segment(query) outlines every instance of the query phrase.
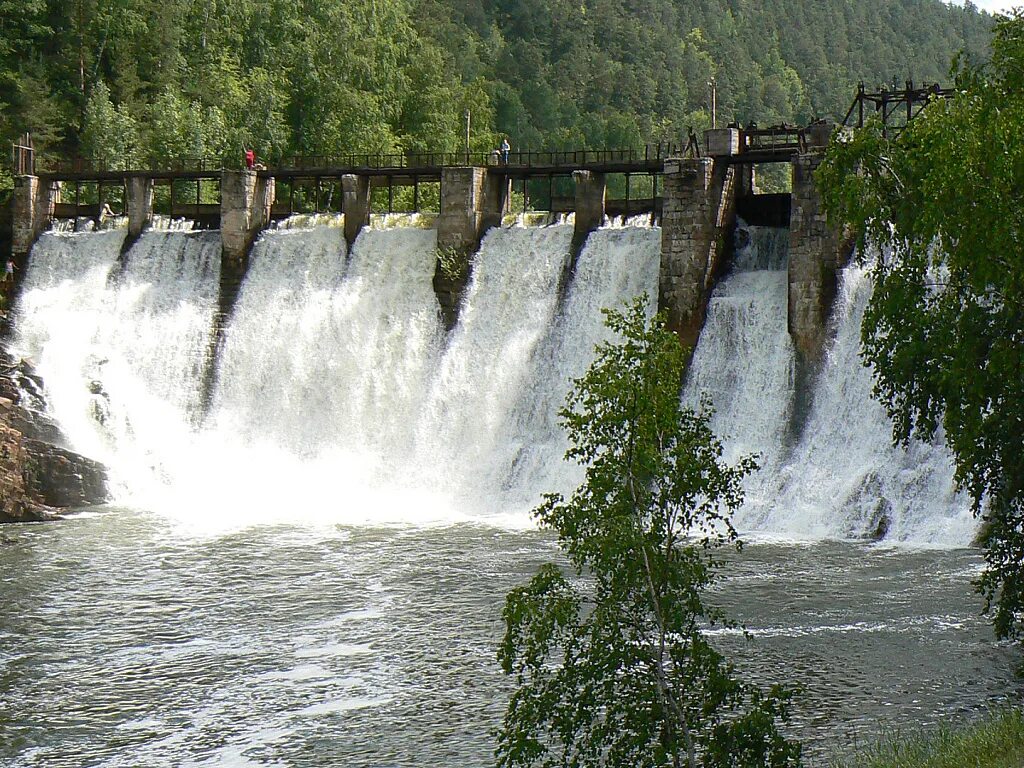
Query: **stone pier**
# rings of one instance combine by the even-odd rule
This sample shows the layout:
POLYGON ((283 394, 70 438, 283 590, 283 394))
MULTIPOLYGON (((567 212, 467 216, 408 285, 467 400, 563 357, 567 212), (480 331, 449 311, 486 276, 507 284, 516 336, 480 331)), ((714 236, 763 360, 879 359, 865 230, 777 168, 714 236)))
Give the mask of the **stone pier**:
POLYGON ((352 174, 346 174, 341 177, 342 193, 342 210, 344 214, 344 229, 346 241, 350 250, 361 229, 369 223, 370 205, 370 196, 369 177, 352 174))
POLYGON ((152 218, 154 179, 140 176, 131 176, 126 179, 126 201, 125 208, 128 219, 128 236, 126 240, 126 245, 135 241, 149 224, 152 218))
POLYGON ((11 249, 12 255, 18 267, 23 268, 29 252, 35 241, 46 227, 53 216, 55 206, 60 202, 60 182, 43 183, 37 176, 17 176, 14 180, 14 187, 12 199, 12 228, 11 249))
POLYGON ((575 184, 575 223, 572 244, 572 255, 573 269, 578 255, 590 233, 601 226, 605 218, 606 198, 606 179, 604 174, 581 170, 572 173, 575 184))
POLYGON ((735 175, 733 166, 708 158, 670 159, 665 162, 662 225, 662 247, 659 286, 659 308, 668 313, 668 326, 677 333, 682 344, 691 350, 695 346, 703 324, 707 303, 714 279, 720 268, 735 220, 735 175))
POLYGON ((250 249, 257 235, 269 222, 275 194, 275 183, 273 178, 260 178, 255 171, 242 170, 238 171, 224 170, 221 179, 221 227, 222 249, 220 312, 223 319, 230 315, 241 283, 246 273, 250 249))
POLYGON ((825 332, 837 290, 838 273, 848 262, 852 250, 850 242, 827 221, 813 176, 824 157, 824 148, 811 145, 809 151, 798 155, 792 161, 793 172, 788 273, 788 327, 795 346, 803 361, 814 364, 820 361, 825 341, 825 332))
POLYGON ((479 246, 482 237, 488 228, 499 225, 509 198, 509 182, 503 174, 488 175, 486 167, 452 167, 442 169, 441 184, 440 214, 437 221, 437 238, 438 256, 433 283, 446 328, 454 327, 462 297, 469 280, 472 258, 479 246))

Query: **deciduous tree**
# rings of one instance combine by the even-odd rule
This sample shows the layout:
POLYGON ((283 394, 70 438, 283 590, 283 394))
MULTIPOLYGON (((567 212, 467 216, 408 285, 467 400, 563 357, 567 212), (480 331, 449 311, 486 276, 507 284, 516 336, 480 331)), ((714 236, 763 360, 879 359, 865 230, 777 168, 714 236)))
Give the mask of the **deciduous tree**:
POLYGON ((960 67, 954 98, 933 101, 897 138, 885 137, 876 123, 849 139, 834 142, 818 175, 830 214, 854 227, 874 257, 874 294, 863 320, 863 352, 876 374, 876 393, 893 419, 895 440, 905 442, 915 435, 927 439, 941 433, 956 459, 957 479, 984 520, 983 536, 987 568, 979 581, 999 637, 1024 639, 1024 207, 1020 204, 1024 182, 1024 17, 1019 11, 997 24, 989 65, 960 67))
POLYGON ((542 526, 556 532, 572 574, 553 564, 543 566, 529 583, 508 593, 505 610, 506 633, 498 655, 504 670, 517 682, 499 736, 497 759, 500 766, 791 766, 799 763, 800 747, 782 738, 777 725, 787 717, 790 692, 778 686, 766 694, 738 680, 730 664, 714 647, 705 630, 725 620, 704 596, 719 570, 715 550, 738 543, 729 515, 741 502, 740 480, 755 467, 749 456, 733 467, 721 463, 721 446, 709 428, 707 415, 680 406, 683 352, 660 316, 647 325, 644 299, 623 312, 607 311, 607 324, 622 340, 600 346, 596 362, 574 388, 561 415, 572 446, 566 456, 586 466, 586 481, 567 499, 552 493, 534 513, 542 526))

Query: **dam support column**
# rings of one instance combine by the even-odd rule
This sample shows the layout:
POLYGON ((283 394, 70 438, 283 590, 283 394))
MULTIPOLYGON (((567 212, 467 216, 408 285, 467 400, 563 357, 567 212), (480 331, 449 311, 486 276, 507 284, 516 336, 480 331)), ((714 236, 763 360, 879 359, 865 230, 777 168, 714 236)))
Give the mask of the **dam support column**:
POLYGON ((224 331, 232 312, 248 267, 250 250, 259 232, 270 222, 276 187, 274 177, 259 177, 255 170, 222 170, 220 185, 220 227, 222 246, 218 311, 214 317, 213 340, 202 383, 204 413, 209 406, 213 382, 213 363, 224 340, 224 331))
POLYGON ((756 194, 756 183, 755 166, 751 164, 741 164, 736 166, 737 181, 736 186, 737 188, 736 193, 738 197, 750 196, 756 194))
POLYGON ((682 344, 690 350, 695 346, 703 324, 707 303, 714 280, 722 265, 728 241, 735 219, 735 174, 732 166, 725 162, 708 158, 670 159, 665 161, 662 227, 662 245, 659 284, 658 308, 668 313, 668 327, 677 333, 682 344))
POLYGON ((828 223, 812 176, 825 156, 823 145, 796 156, 792 162, 792 191, 788 272, 788 328, 795 347, 803 361, 814 364, 820 361, 824 348, 826 329, 838 288, 838 273, 848 262, 852 249, 852 243, 828 223))
POLYGON ((575 170, 572 175, 575 185, 575 223, 571 249, 571 257, 568 269, 570 274, 575 270, 576 261, 589 234, 601 226, 605 218, 606 200, 606 179, 604 174, 583 170, 575 170))
POLYGON ((507 203, 509 185, 507 177, 502 173, 489 174, 485 167, 452 167, 441 169, 440 213, 437 224, 437 241, 438 253, 433 284, 440 306, 445 327, 450 330, 456 323, 460 304, 470 276, 472 259, 487 228, 499 225, 507 203))
POLYGON ((224 170, 221 179, 221 233, 222 243, 221 288, 221 314, 225 317, 230 314, 240 285, 246 274, 250 250, 258 232, 269 223, 271 208, 274 202, 275 186, 274 178, 260 176, 254 171, 246 170, 238 171, 224 170))
POLYGON ((23 175, 15 177, 11 204, 12 210, 11 253, 18 267, 23 267, 32 246, 54 215, 55 205, 60 202, 60 182, 45 182, 36 176, 23 175))
POLYGON ((153 192, 154 186, 153 179, 139 176, 133 176, 126 179, 126 211, 128 219, 128 236, 126 241, 127 247, 138 238, 151 221, 152 215, 153 192))
MULTIPOLYGON (((14 283, 3 287, 2 295, 4 308, 12 306, 19 291, 26 272, 29 254, 35 242, 53 218, 56 205, 60 202, 61 186, 59 182, 47 182, 34 175, 19 175, 14 178, 14 185, 9 212, 10 257, 15 264, 14 283)), ((11 315, 7 314, 0 323, 0 335, 6 338, 10 331, 11 315)))
POLYGON ((344 230, 346 242, 351 249, 361 229, 369 223, 370 207, 370 177, 353 174, 345 174, 341 177, 342 191, 342 209, 344 216, 344 230))
POLYGON ((222 327, 231 313, 241 284, 247 271, 250 250, 257 235, 269 222, 275 195, 275 180, 271 177, 261 177, 253 170, 224 170, 221 179, 221 220, 222 256, 220 282, 220 300, 218 326, 218 342, 222 327))

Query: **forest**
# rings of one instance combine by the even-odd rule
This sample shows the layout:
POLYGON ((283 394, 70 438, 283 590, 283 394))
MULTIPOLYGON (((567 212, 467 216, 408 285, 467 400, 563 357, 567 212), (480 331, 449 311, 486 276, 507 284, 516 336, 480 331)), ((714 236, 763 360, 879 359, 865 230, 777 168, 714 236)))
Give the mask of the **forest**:
POLYGON ((944 81, 954 56, 984 57, 994 19, 971 5, 950 7, 939 0, 639 0, 345 0, 0 0, 0 133, 5 142, 31 131, 41 164, 56 158, 90 157, 116 168, 199 158, 235 165, 248 145, 269 163, 291 156, 375 152, 456 151, 464 146, 468 110, 472 150, 489 151, 507 134, 515 149, 622 148, 680 139, 688 128, 709 126, 709 82, 716 82, 718 118, 767 125, 843 114, 860 79, 872 86, 892 81, 944 81))

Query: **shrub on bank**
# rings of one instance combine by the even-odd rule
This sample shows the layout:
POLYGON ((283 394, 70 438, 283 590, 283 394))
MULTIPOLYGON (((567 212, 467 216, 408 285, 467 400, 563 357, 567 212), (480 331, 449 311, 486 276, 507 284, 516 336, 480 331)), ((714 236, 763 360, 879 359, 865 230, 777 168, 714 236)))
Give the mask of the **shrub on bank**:
POLYGON ((960 728, 944 727, 935 732, 910 736, 893 734, 852 761, 834 764, 836 768, 1018 768, 1024 765, 1024 712, 1014 709, 993 714, 981 722, 960 728))

